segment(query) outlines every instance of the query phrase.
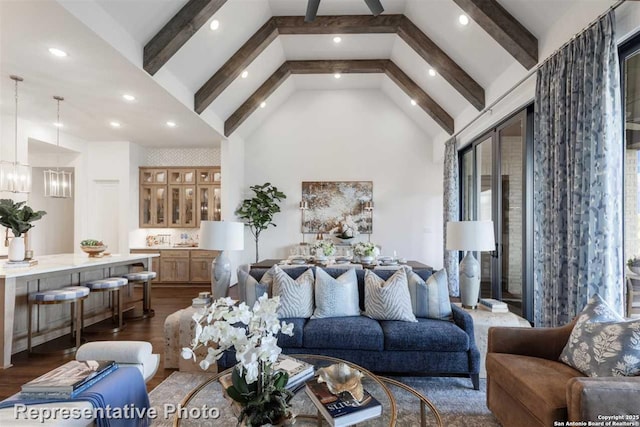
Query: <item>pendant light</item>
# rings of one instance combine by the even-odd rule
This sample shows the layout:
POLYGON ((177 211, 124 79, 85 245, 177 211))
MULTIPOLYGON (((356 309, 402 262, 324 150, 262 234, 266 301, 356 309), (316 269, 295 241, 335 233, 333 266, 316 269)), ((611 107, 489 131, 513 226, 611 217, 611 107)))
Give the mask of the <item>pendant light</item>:
MULTIPOLYGON (((44 197, 63 198, 70 198, 72 195, 72 173, 58 168, 59 162, 59 158, 57 154, 56 161, 56 170, 49 169, 44 171, 44 197)), ((57 103, 57 117, 56 126, 57 130, 56 141, 56 146, 60 149, 60 129, 61 125, 60 118, 60 102, 64 100, 64 98, 60 96, 54 96, 53 98, 57 103)))
POLYGON ((23 78, 13 75, 9 76, 15 83, 15 102, 14 157, 14 162, 4 161, 0 161, 0 191, 19 193, 29 193, 31 190, 31 169, 29 165, 18 162, 18 83, 23 81, 23 78))

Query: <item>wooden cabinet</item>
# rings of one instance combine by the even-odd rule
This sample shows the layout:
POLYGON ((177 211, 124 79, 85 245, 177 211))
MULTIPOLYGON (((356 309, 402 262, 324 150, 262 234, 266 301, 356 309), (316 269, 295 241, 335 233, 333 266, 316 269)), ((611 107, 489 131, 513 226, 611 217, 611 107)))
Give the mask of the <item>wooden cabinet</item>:
POLYGON ((169 184, 177 184, 181 185, 188 184, 196 184, 196 170, 189 168, 168 168, 168 174, 169 184))
POLYGON ((221 184, 221 167, 213 167, 211 168, 203 168, 197 169, 197 184, 202 185, 221 184))
POLYGON ((211 269, 213 260, 219 253, 219 251, 192 250, 190 263, 191 269, 190 273, 191 277, 191 282, 198 282, 211 283, 211 269))
POLYGON ((160 258, 160 269, 163 282, 181 282, 188 283, 190 280, 190 255, 188 250, 162 250, 160 258))
POLYGON ((196 187, 189 185, 168 185, 168 206, 170 214, 169 219, 169 227, 184 228, 197 228, 195 211, 196 203, 196 187))
POLYGON ((207 284, 211 283, 211 270, 212 262, 220 251, 203 250, 195 249, 132 249, 130 253, 160 253, 160 258, 153 258, 152 271, 157 272, 157 278, 152 282, 155 284, 167 284, 178 283, 187 284, 191 283, 196 284, 207 284))
POLYGON ((140 168, 140 184, 167 184, 168 180, 167 175, 167 169, 145 168, 140 168))
POLYGON ((221 211, 220 194, 221 190, 219 185, 199 185, 197 188, 197 224, 199 227, 200 221, 217 221, 221 220, 221 211))
POLYGON ((140 168, 140 184, 139 227, 144 228, 198 228, 201 220, 220 220, 221 204, 220 194, 221 176, 220 167, 196 168, 140 168))
POLYGON ((160 185, 142 185, 140 188, 140 199, 139 214, 140 212, 139 224, 141 228, 150 228, 167 227, 167 187, 160 185))

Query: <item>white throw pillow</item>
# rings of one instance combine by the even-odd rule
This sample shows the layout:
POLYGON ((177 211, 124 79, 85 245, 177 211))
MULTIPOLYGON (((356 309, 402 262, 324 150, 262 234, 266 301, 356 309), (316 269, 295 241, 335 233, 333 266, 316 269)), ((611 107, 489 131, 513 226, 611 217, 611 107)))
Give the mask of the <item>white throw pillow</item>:
POLYGON ((370 270, 365 270, 365 311, 367 316, 377 320, 396 320, 412 322, 417 322, 412 310, 411 298, 409 293, 407 275, 405 269, 398 269, 386 282, 370 270))
POLYGON ((354 268, 350 269, 335 279, 327 273, 322 268, 316 268, 315 289, 315 303, 316 307, 312 319, 355 316, 360 316, 357 276, 354 268))
POLYGON ((284 271, 276 265, 271 269, 273 278, 272 291, 272 295, 280 297, 280 305, 278 309, 278 318, 309 318, 313 315, 314 305, 314 291, 313 293, 314 278, 312 269, 307 270, 294 280, 284 271))
POLYGON ((408 271, 408 285, 411 298, 413 312, 416 317, 429 318, 444 320, 450 320, 452 317, 452 311, 449 296, 447 274, 445 269, 441 269, 429 277, 426 282, 417 274, 412 271, 408 271))

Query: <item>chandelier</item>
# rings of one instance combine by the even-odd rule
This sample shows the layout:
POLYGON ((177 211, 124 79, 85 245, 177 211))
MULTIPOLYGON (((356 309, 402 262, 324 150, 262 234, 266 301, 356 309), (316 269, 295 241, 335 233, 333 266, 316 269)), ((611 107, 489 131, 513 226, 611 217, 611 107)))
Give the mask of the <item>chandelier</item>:
POLYGON ((23 81, 23 78, 13 75, 9 76, 15 83, 15 105, 14 138, 14 162, 0 160, 0 191, 19 193, 29 193, 31 190, 31 169, 29 165, 20 163, 18 161, 18 83, 23 81))
MULTIPOLYGON (((62 170, 58 169, 59 159, 57 156, 56 161, 56 170, 49 169, 44 171, 44 197, 63 198, 70 198, 72 195, 72 172, 62 170)), ((53 99, 57 101, 57 120, 56 125, 57 129, 56 142, 58 149, 60 148, 60 129, 61 125, 60 118, 60 102, 64 100, 64 98, 60 96, 54 96, 53 99)))

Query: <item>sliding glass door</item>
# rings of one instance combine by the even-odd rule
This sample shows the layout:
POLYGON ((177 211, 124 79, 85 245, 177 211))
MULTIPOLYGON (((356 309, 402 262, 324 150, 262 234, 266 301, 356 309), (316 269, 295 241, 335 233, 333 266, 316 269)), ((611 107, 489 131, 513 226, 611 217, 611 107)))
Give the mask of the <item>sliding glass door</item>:
POLYGON ((527 283, 530 250, 528 244, 532 237, 528 225, 531 219, 527 214, 527 202, 531 196, 526 190, 532 186, 528 174, 531 168, 527 166, 530 153, 528 142, 531 138, 528 132, 528 124, 533 112, 524 110, 478 139, 468 148, 460 154, 461 198, 461 220, 491 220, 494 224, 497 251, 478 254, 481 266, 481 297, 499 299, 508 303, 511 312, 531 318, 531 293, 527 283))

